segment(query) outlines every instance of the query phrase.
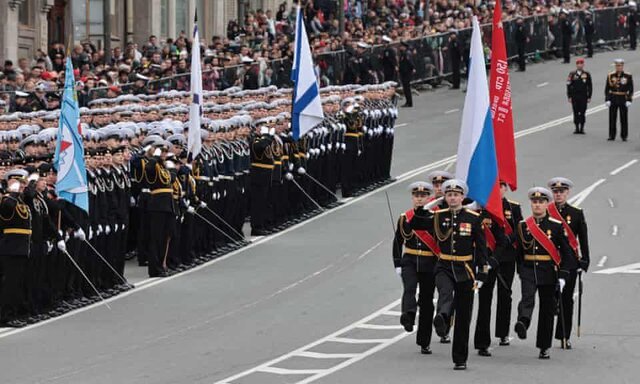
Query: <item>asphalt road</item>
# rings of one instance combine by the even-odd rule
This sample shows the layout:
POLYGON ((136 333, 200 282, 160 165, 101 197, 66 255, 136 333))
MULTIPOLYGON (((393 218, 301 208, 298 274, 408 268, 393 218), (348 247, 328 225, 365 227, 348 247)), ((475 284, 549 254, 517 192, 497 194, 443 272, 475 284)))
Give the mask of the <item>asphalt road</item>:
MULTIPOLYGON (((17 331, 0 330, 0 378, 3 383, 291 383, 302 382, 341 383, 405 383, 428 379, 452 382, 563 382, 568 383, 635 382, 640 370, 640 303, 636 297, 640 283, 639 273, 590 273, 639 262, 633 245, 640 194, 637 189, 640 163, 633 163, 612 176, 612 171, 640 157, 640 143, 636 121, 640 112, 634 104, 630 111, 630 142, 607 142, 607 114, 597 106, 604 102, 604 79, 614 57, 625 57, 630 73, 640 73, 640 63, 632 52, 603 53, 586 62, 594 78, 593 113, 587 117, 586 136, 571 135, 570 108, 565 96, 565 79, 572 66, 552 62, 528 67, 528 72, 511 74, 516 126, 520 189, 511 196, 522 202, 529 186, 542 184, 551 176, 564 175, 576 182, 575 193, 588 189, 581 202, 589 222, 593 269, 586 275, 583 332, 571 351, 553 350, 551 361, 539 362, 533 340, 515 340, 510 347, 494 347, 492 358, 470 357, 468 372, 453 372, 449 346, 433 343, 434 355, 421 356, 412 336, 398 329, 397 304, 401 287, 390 257, 392 231, 384 193, 388 192, 395 215, 410 207, 406 185, 425 176, 425 171, 455 167, 450 158, 456 151, 464 93, 445 90, 424 93, 415 100, 416 109, 402 109, 396 136, 393 173, 400 181, 379 191, 349 201, 343 206, 194 271, 170 279, 147 281, 145 286, 109 302, 110 309, 101 305, 45 324, 17 331)), ((514 289, 517 303, 519 286, 514 289)))

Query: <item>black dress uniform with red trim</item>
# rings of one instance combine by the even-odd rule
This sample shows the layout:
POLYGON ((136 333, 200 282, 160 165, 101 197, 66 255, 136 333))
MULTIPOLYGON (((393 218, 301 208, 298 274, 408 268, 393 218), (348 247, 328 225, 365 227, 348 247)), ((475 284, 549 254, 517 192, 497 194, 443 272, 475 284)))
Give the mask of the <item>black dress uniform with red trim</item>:
POLYGON ((620 119, 621 129, 620 136, 625 142, 628 135, 628 111, 627 102, 632 102, 634 90, 632 75, 622 71, 608 73, 605 88, 605 101, 610 102, 609 113, 609 140, 615 140, 617 132, 617 123, 618 109, 620 112, 620 119))
POLYGON ((564 268, 571 260, 571 251, 561 223, 547 215, 533 220, 541 232, 557 250, 560 260, 556 262, 542 243, 535 238, 525 221, 520 222, 517 229, 518 237, 518 271, 522 286, 522 299, 518 306, 518 320, 515 329, 521 339, 526 338, 526 331, 530 325, 535 302, 535 294, 537 290, 540 301, 539 305, 536 347, 541 350, 541 358, 548 358, 547 349, 551 347, 554 315, 556 306, 555 294, 558 278, 565 278, 569 272, 564 268))
POLYGON ((393 246, 393 257, 394 267, 402 269, 403 290, 402 301, 402 311, 401 322, 407 331, 412 331, 418 307, 420 308, 420 312, 416 343, 424 349, 430 346, 432 331, 432 322, 434 310, 433 299, 435 287, 434 271, 437 259, 433 249, 417 233, 425 233, 433 242, 433 212, 420 208, 410 210, 402 214, 398 220, 393 246), (416 300, 416 292, 419 285, 420 289, 417 302, 416 300))
POLYGON ((464 208, 457 210, 447 208, 434 212, 434 230, 441 254, 436 264, 435 275, 436 284, 439 294, 437 306, 437 313, 434 319, 434 324, 437 333, 441 338, 447 333, 453 311, 455 310, 455 326, 454 330, 452 352, 453 361, 456 367, 465 367, 468 356, 469 325, 471 317, 474 280, 485 280, 487 271, 486 262, 487 255, 485 238, 481 225, 480 213, 464 208), (480 273, 476 276, 477 268, 480 273))

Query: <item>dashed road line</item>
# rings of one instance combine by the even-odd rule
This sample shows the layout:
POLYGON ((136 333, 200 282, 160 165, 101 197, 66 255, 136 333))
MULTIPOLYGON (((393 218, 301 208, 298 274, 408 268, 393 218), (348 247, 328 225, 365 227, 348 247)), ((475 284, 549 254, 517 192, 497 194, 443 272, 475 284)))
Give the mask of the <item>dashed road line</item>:
POLYGON ((611 235, 614 236, 618 236, 619 229, 617 225, 613 225, 611 231, 611 235))
POLYGON ((638 159, 634 159, 630 161, 621 166, 610 172, 610 175, 614 176, 616 175, 625 169, 633 165, 638 162, 638 159))
POLYGON ((608 203, 610 207, 611 208, 615 208, 615 203, 613 199, 612 198, 608 198, 608 203))
POLYGON ((597 262, 597 267, 601 267, 600 268, 604 266, 607 261, 608 257, 606 256, 602 256, 598 263, 597 262))
POLYGON ((456 109, 452 109, 444 112, 444 114, 450 114, 460 111, 460 109, 458 108, 454 108, 456 109))
POLYGON ((544 83, 537 84, 536 87, 540 88, 545 86, 549 84, 549 82, 542 82, 544 83))

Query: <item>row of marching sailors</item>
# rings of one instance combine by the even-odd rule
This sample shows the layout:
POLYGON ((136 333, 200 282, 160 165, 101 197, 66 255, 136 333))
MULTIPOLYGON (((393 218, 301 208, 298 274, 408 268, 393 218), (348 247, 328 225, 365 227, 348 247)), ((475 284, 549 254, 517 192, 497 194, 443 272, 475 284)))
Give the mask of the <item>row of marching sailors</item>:
POLYGON ((54 185, 56 177, 51 165, 45 162, 29 164, 21 169, 16 169, 11 158, 3 156, 0 160, 0 171, 2 175, 2 195, 0 203, 0 324, 4 326, 20 327, 56 316, 78 307, 97 301, 97 297, 82 279, 74 263, 86 268, 88 261, 81 257, 84 247, 85 233, 82 228, 86 226, 86 213, 79 208, 57 197, 54 185))
POLYGON ((389 180, 393 147, 394 127, 397 111, 391 99, 380 99, 366 100, 360 96, 344 99, 339 104, 333 95, 325 101, 325 119, 300 139, 295 141, 289 128, 288 115, 281 119, 271 117, 255 121, 258 127, 251 141, 251 216, 252 236, 262 236, 290 225, 313 214, 316 208, 329 207, 338 200, 337 192, 340 185, 342 197, 350 197, 359 192, 376 187, 389 180))
POLYGON ((466 204, 467 185, 446 172, 437 172, 430 177, 433 183, 417 182, 411 185, 413 208, 402 214, 399 220, 393 247, 393 259, 396 270, 403 280, 402 314, 400 321, 407 331, 413 331, 418 308, 420 312, 418 324, 417 341, 423 354, 431 354, 432 326, 444 341, 453 327, 452 357, 456 371, 466 369, 470 325, 474 291, 478 291, 479 305, 473 345, 480 356, 491 357, 491 306, 494 288, 498 290, 495 329, 500 346, 508 346, 511 320, 511 287, 516 271, 520 277, 522 294, 514 329, 520 339, 525 339, 531 323, 537 291, 539 298, 538 325, 536 341, 540 359, 548 359, 553 337, 554 321, 557 304, 561 304, 554 338, 561 340, 563 348, 571 349, 570 338, 572 329, 573 297, 577 275, 588 270, 589 254, 586 224, 583 212, 566 201, 573 183, 565 178, 552 178, 548 184, 553 193, 546 188, 534 187, 527 192, 531 203, 532 216, 523 221, 520 205, 504 196, 508 190, 506 183, 501 183, 502 200, 505 223, 501 225, 485 211, 476 209, 475 203, 466 204), (432 303, 436 287, 438 291, 437 308, 432 303), (416 291, 419 286, 420 291, 416 302, 416 291))

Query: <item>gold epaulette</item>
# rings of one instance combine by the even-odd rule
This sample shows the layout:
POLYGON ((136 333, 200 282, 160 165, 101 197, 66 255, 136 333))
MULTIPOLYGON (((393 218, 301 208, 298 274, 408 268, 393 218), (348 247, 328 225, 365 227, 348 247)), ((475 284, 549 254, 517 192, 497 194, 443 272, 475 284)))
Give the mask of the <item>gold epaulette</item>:
POLYGON ((468 208, 465 208, 465 211, 474 215, 475 216, 480 216, 480 213, 477 212, 468 208))
POLYGON ((507 200, 510 204, 519 206, 521 204, 518 202, 513 200, 507 199, 507 200))

